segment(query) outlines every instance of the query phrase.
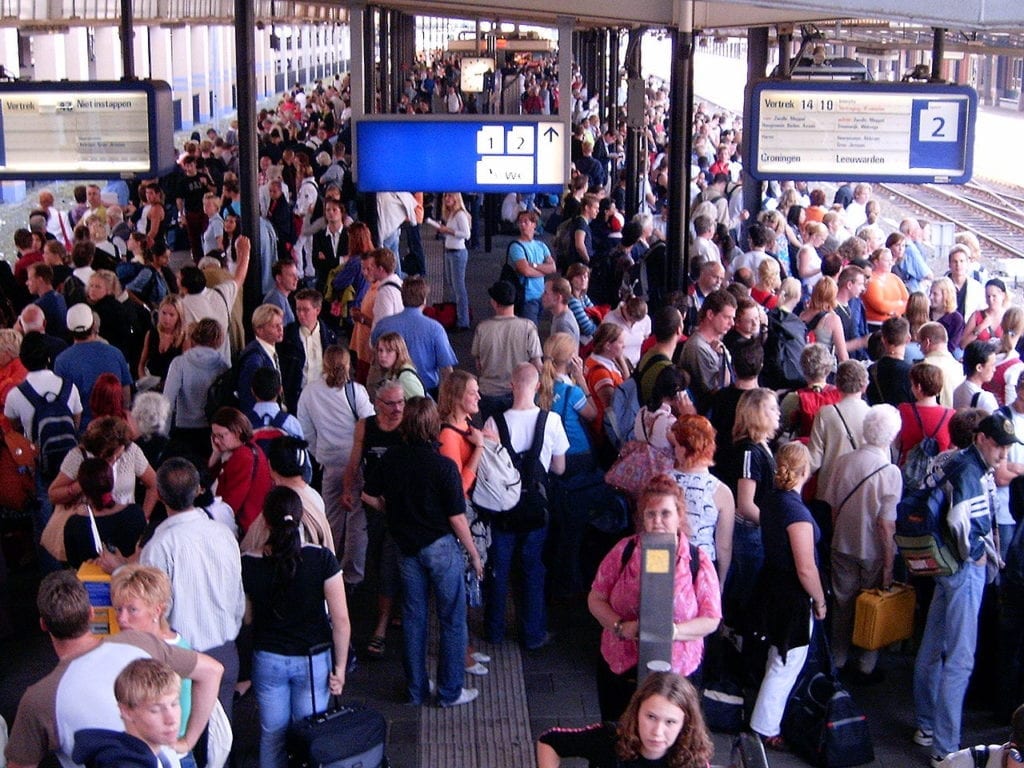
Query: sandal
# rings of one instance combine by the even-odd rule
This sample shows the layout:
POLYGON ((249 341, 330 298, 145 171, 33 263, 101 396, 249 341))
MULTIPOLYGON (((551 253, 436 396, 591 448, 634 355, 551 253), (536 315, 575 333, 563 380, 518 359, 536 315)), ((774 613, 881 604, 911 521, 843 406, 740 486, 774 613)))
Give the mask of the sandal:
POLYGON ((385 636, 375 635, 367 645, 367 652, 370 657, 375 658, 382 658, 385 654, 385 636))

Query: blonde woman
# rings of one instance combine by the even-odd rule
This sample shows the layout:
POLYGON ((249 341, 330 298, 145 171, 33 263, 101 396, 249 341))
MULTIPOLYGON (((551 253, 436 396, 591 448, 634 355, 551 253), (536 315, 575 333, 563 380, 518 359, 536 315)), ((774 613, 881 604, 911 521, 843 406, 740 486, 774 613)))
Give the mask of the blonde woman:
POLYGON ((723 451, 717 474, 732 492, 736 506, 736 518, 733 539, 732 565, 724 587, 724 609, 727 622, 743 619, 764 558, 760 528, 761 511, 768 502, 776 466, 769 442, 779 429, 780 409, 774 392, 763 387, 743 392, 738 402, 732 436, 732 445, 723 451))
POLYGON ((957 308, 957 294, 956 289, 951 279, 947 277, 941 277, 932 282, 929 295, 930 305, 930 320, 940 323, 947 330, 949 351, 953 354, 957 354, 960 349, 960 345, 965 329, 965 320, 957 308))
POLYGON ((461 194, 456 192, 444 193, 442 210, 443 222, 437 230, 445 236, 445 271, 454 291, 457 310, 457 328, 468 329, 470 325, 469 310, 469 302, 465 276, 468 257, 466 242, 470 237, 472 220, 464 205, 461 194))
POLYGON ((760 625, 770 646, 763 679, 751 718, 750 727, 771 749, 786 750, 780 731, 784 707, 807 658, 813 619, 824 620, 826 613, 824 591, 816 560, 815 548, 820 536, 820 531, 812 515, 801 499, 800 492, 810 475, 810 460, 808 450, 802 443, 792 442, 781 447, 777 454, 777 468, 774 474, 774 490, 770 492, 762 519, 764 547, 764 568, 758 582, 756 606, 760 625))
POLYGON ((99 318, 99 335, 109 343, 119 349, 130 359, 129 351, 131 340, 131 331, 128 310, 118 299, 122 289, 120 282, 113 271, 101 269, 93 272, 89 278, 86 289, 87 302, 99 318))
POLYGON ((777 292, 782 284, 780 264, 773 256, 763 260, 758 267, 756 283, 751 290, 751 297, 767 310, 774 309, 778 304, 777 292))
POLYGON ((148 375, 157 377, 160 381, 157 389, 161 388, 167 376, 171 362, 182 353, 185 347, 186 335, 184 324, 184 311, 181 299, 176 295, 168 295, 161 302, 158 309, 156 326, 147 332, 140 357, 138 368, 138 375, 140 379, 148 375))
POLYGON ((397 332, 389 332, 380 336, 375 346, 375 364, 370 376, 373 385, 370 389, 375 389, 386 381, 397 381, 402 387, 405 399, 425 396, 425 392, 423 382, 416 369, 403 338, 397 332))

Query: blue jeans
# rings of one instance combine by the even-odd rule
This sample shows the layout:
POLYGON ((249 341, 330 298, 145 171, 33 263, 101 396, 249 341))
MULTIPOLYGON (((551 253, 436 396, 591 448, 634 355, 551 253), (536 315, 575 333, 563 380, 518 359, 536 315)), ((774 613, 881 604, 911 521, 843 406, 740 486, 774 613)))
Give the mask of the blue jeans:
POLYGON ((723 591, 723 612, 726 623, 734 627, 747 616, 747 604, 756 586, 759 573, 764 561, 764 555, 760 528, 737 524, 734 531, 732 560, 723 591))
POLYGON ((547 532, 547 526, 525 533, 511 533, 492 527, 492 541, 488 556, 489 577, 486 582, 485 629, 490 642, 501 642, 505 634, 505 610, 510 584, 512 560, 518 549, 523 574, 522 597, 522 609, 519 613, 523 624, 523 640, 527 650, 542 644, 547 632, 547 620, 544 593, 546 571, 542 559, 542 553, 547 532))
POLYGON ((469 310, 469 299, 466 284, 466 270, 468 259, 468 251, 464 248, 455 250, 445 249, 444 264, 448 279, 452 285, 457 309, 457 326, 461 328, 469 327, 470 323, 469 310))
POLYGON ((973 666, 977 637, 978 618, 986 577, 986 566, 965 563, 956 574, 946 577, 936 577, 934 593, 927 617, 924 633, 915 664, 913 689, 917 723, 920 729, 934 732, 933 754, 944 756, 960 749, 961 717, 964 698, 973 666))
POLYGON ((426 656, 427 647, 429 592, 433 586, 440 628, 437 686, 439 700, 442 705, 455 701, 461 695, 464 676, 464 662, 468 639, 463 558, 457 541, 453 535, 445 535, 422 549, 414 556, 402 556, 399 564, 404 592, 403 609, 404 656, 403 663, 407 679, 410 703, 423 704, 430 698, 426 656))
POLYGON ((530 320, 536 324, 538 324, 541 310, 541 302, 539 298, 537 299, 530 299, 524 300, 522 310, 520 314, 521 317, 530 320))
MULTIPOLYGON (((287 764, 286 745, 287 730, 291 722, 314 714, 308 656, 286 656, 263 651, 254 651, 252 681, 259 709, 261 736, 260 734, 259 768, 278 768, 287 764)), ((316 711, 326 711, 329 696, 328 681, 330 670, 330 651, 325 651, 314 657, 313 674, 316 681, 316 711)))

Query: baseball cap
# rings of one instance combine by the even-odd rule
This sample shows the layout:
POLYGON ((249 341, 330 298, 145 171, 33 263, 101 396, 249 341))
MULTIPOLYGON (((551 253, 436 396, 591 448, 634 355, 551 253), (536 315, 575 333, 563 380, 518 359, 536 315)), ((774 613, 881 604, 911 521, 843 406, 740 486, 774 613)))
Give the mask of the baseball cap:
POLYGON ((1016 434, 1013 421, 1002 413, 995 412, 982 420, 978 425, 975 432, 987 436, 1001 446, 1009 446, 1017 443, 1024 444, 1024 441, 1019 440, 1016 434))
POLYGON ((515 287, 510 283, 506 281, 498 281, 488 289, 489 296, 498 304, 502 306, 511 306, 515 304, 515 287))
POLYGON ((94 323, 93 310, 85 303, 79 303, 74 305, 67 311, 66 320, 66 324, 69 332, 74 333, 83 333, 91 329, 94 323))

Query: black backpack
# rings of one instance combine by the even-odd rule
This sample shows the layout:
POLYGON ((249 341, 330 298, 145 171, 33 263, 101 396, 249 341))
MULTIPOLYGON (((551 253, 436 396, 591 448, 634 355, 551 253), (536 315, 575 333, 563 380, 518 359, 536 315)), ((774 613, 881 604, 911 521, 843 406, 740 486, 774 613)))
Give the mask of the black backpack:
POLYGON ((501 444, 506 448, 514 466, 519 470, 521 482, 519 503, 506 513, 492 516, 492 524, 500 530, 520 533, 527 532, 543 527, 547 521, 547 473, 540 460, 548 412, 542 408, 537 415, 532 443, 526 451, 517 452, 513 449, 507 423, 502 412, 494 417, 499 434, 501 444))
POLYGON ((18 389, 34 409, 32 422, 31 439, 38 449, 38 464, 41 475, 48 484, 54 480, 66 455, 79 444, 74 418, 70 409, 70 399, 73 383, 65 378, 59 393, 39 394, 27 381, 18 385, 18 389))
POLYGON ((800 365, 800 357, 806 344, 806 326, 796 314, 776 309, 768 311, 768 328, 765 342, 764 365, 761 376, 762 385, 772 389, 798 389, 806 385, 800 365))

